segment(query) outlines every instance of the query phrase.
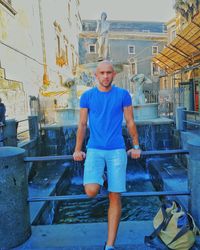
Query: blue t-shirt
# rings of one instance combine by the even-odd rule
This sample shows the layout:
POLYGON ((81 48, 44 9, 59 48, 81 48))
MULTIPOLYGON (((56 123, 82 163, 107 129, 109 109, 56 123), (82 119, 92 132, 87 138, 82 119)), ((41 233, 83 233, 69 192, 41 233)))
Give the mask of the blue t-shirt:
POLYGON ((81 96, 80 103, 80 107, 88 109, 90 136, 87 146, 89 148, 93 148, 105 150, 109 150, 116 149, 125 148, 124 140, 122 134, 123 109, 124 107, 132 105, 131 97, 127 90, 112 86, 111 90, 107 92, 102 92, 96 87, 87 91, 81 96))

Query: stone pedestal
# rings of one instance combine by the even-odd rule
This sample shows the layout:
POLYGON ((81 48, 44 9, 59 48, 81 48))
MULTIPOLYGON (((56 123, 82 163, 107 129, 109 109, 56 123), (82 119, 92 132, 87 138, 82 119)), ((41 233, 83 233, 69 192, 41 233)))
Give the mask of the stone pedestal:
POLYGON ((10 120, 6 120, 6 126, 4 128, 4 135, 5 139, 4 144, 6 146, 15 146, 13 147, 17 146, 17 124, 15 119, 8 119, 10 120))
POLYGON ((12 147, 2 147, 0 150, 0 173, 1 171, 0 180, 0 249, 8 249, 13 248, 24 243, 28 239, 31 234, 31 229, 29 211, 29 206, 27 201, 28 197, 28 186, 25 166, 24 161, 24 156, 25 150, 20 148, 12 147))
POLYGON ((148 103, 144 104, 136 105, 133 106, 134 118, 135 121, 154 119, 158 118, 158 103, 148 103))
POLYGON ((190 139, 188 142, 189 158, 188 171, 189 185, 189 189, 191 193, 190 202, 190 206, 189 206, 191 214, 192 214, 198 226, 200 226, 200 209, 199 211, 200 205, 200 140, 195 138, 196 139, 190 139))

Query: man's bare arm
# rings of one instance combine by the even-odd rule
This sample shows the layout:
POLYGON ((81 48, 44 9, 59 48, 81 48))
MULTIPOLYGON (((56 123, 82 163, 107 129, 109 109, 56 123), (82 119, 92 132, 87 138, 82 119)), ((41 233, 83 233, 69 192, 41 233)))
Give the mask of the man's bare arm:
POLYGON ((77 132, 76 141, 75 151, 73 155, 74 159, 74 160, 79 161, 83 160, 85 157, 85 153, 81 151, 82 149, 83 142, 85 137, 87 127, 88 113, 88 109, 86 108, 81 108, 80 111, 80 116, 78 128, 77 132))
POLYGON ((139 145, 137 129, 134 121, 133 114, 133 110, 132 106, 127 106, 129 107, 124 107, 124 115, 126 122, 127 127, 130 135, 131 136, 133 145, 139 145))
MULTIPOLYGON (((139 145, 137 129, 134 121, 133 114, 133 110, 132 106, 127 106, 129 107, 124 107, 124 115, 126 122, 126 126, 127 124, 128 131, 132 139, 132 145, 139 145)), ((139 149, 132 149, 127 153, 131 154, 131 157, 134 158, 139 158, 141 153, 141 150, 139 149)))

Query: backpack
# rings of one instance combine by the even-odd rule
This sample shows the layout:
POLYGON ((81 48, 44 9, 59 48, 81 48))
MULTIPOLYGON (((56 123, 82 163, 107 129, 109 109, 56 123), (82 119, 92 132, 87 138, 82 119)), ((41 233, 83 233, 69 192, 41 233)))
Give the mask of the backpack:
POLYGON ((169 249, 182 250, 187 250, 191 248, 194 244, 196 235, 199 234, 199 231, 195 224, 195 223, 191 215, 185 211, 185 209, 176 201, 168 201, 163 204, 155 216, 153 220, 153 225, 155 229, 153 233, 149 236, 145 236, 145 245, 151 246, 153 242, 151 241, 157 236, 169 249))

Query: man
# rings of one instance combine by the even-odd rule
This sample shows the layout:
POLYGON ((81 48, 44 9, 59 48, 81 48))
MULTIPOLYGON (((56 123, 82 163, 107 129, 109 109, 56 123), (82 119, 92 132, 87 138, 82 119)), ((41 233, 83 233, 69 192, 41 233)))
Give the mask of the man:
POLYGON ((6 110, 5 106, 2 102, 2 100, 0 97, 0 124, 5 124, 5 116, 6 110))
POLYGON ((109 198, 108 223, 108 238, 104 250, 114 250, 114 244, 116 237, 121 214, 121 200, 120 193, 125 191, 126 179, 126 173, 127 155, 125 150, 125 146, 122 134, 122 128, 123 112, 125 118, 128 130, 132 138, 134 147, 129 152, 132 158, 140 158, 140 152, 136 127, 133 118, 132 101, 130 95, 126 90, 113 86, 112 82, 115 75, 116 74, 111 63, 108 61, 101 61, 97 67, 96 72, 96 77, 98 81, 98 86, 85 92, 82 96, 80 102, 80 119, 77 134, 75 150, 73 156, 75 161, 82 161, 86 156, 84 172, 84 178, 83 182, 86 194, 90 197, 96 196, 103 182, 105 163, 107 167, 107 171, 109 198), (89 116, 90 137, 87 146, 87 156, 81 150, 86 131, 88 118, 89 116))

